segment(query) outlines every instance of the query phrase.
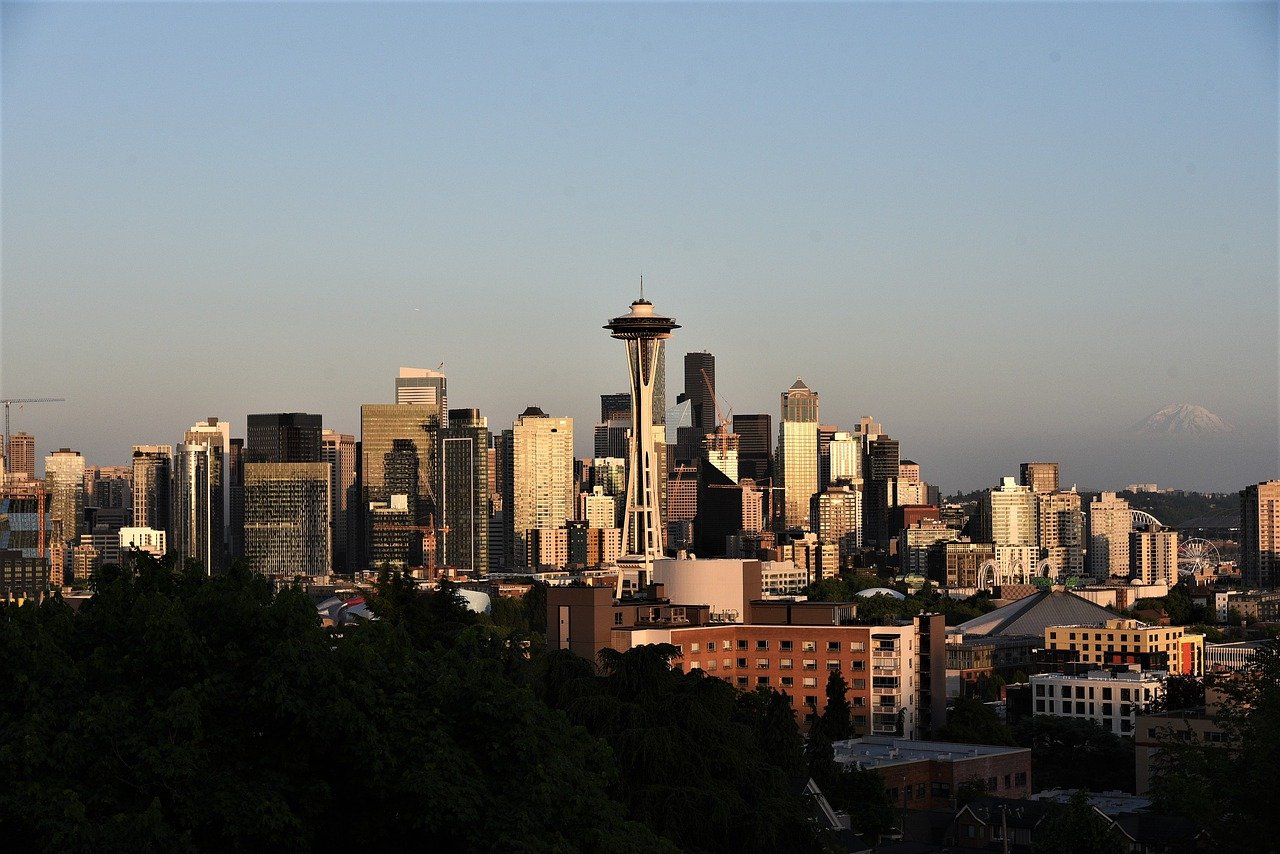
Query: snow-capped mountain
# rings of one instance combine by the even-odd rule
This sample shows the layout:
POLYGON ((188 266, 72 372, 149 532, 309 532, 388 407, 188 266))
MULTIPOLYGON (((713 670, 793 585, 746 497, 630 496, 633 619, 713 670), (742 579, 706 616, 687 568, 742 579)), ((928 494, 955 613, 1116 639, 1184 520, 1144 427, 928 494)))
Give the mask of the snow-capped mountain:
POLYGON ((1135 426, 1134 431, 1142 435, 1157 436, 1186 437, 1195 438, 1232 432, 1235 428, 1219 416, 1199 405, 1187 404, 1171 404, 1154 413, 1135 426))

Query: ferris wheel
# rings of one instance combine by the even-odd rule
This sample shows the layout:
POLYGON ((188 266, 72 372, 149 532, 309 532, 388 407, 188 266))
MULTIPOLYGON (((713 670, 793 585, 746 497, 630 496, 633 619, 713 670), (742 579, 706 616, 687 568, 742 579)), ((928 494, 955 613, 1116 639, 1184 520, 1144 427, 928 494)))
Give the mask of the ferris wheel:
POLYGON ((1203 574, 1216 570, 1221 560, 1218 549, 1210 541, 1200 538, 1191 538, 1180 543, 1178 549, 1178 569, 1181 574, 1203 574))

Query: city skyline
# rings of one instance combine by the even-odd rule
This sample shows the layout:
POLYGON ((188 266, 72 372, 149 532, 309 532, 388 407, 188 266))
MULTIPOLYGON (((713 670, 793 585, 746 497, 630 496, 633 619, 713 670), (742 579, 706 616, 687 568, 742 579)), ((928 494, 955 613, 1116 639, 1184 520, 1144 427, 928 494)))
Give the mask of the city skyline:
POLYGON ((445 365, 451 404, 477 408, 499 430, 530 404, 578 422, 576 455, 587 456, 600 395, 625 389, 624 366, 598 324, 635 296, 642 272, 648 297, 683 324, 669 355, 706 351, 717 357, 716 390, 726 411, 778 415, 777 396, 799 377, 823 399, 823 421, 847 429, 872 414, 944 492, 992 487, 1026 460, 1058 460, 1064 488, 1117 489, 1129 482, 1232 492, 1278 475, 1275 6, 1271 5, 578 7, 442 6, 4 6, 3 397, 65 396, 68 402, 13 409, 12 430, 37 437, 37 465, 61 446, 81 451, 90 464, 127 464, 133 444, 177 444, 192 421, 216 414, 243 437, 246 413, 319 412, 326 427, 358 436, 360 405, 389 402, 396 367, 445 365), (1166 404, 1201 403, 1237 429, 1196 442, 1134 436, 1129 429, 1166 404))

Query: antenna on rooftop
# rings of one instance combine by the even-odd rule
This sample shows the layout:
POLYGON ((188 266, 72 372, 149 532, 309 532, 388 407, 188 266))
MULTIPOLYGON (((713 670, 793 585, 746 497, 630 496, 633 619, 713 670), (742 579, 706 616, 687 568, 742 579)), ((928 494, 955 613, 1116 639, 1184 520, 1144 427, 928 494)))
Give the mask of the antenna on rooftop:
POLYGON ((644 299, 643 282, 643 273, 640 276, 640 299, 642 300, 644 299))

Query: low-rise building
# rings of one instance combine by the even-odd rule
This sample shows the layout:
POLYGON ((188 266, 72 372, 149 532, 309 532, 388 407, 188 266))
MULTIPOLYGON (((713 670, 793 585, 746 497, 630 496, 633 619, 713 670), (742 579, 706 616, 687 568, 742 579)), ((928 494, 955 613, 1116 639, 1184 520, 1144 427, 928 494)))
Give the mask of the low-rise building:
POLYGON ((955 808, 955 800, 961 786, 967 783, 984 791, 1011 798, 1025 798, 1031 794, 1031 752, 1028 748, 966 744, 877 736, 870 736, 852 740, 835 742, 833 748, 835 762, 845 767, 876 770, 881 774, 896 808, 920 810, 949 810, 955 808))
POLYGON ((1104 665, 1138 664, 1148 669, 1157 669, 1185 675, 1203 675, 1203 635, 1187 635, 1184 643, 1184 628, 1177 626, 1148 625, 1134 620, 1110 619, 1098 625, 1052 625, 1044 628, 1044 648, 1049 651, 1063 651, 1075 653, 1074 660, 1085 664, 1104 665))
POLYGON ((1092 720, 1117 735, 1133 737, 1138 714, 1163 698, 1168 673, 1161 671, 1125 671, 1116 673, 1095 670, 1079 675, 1059 673, 1034 674, 1030 678, 1034 714, 1092 720))

